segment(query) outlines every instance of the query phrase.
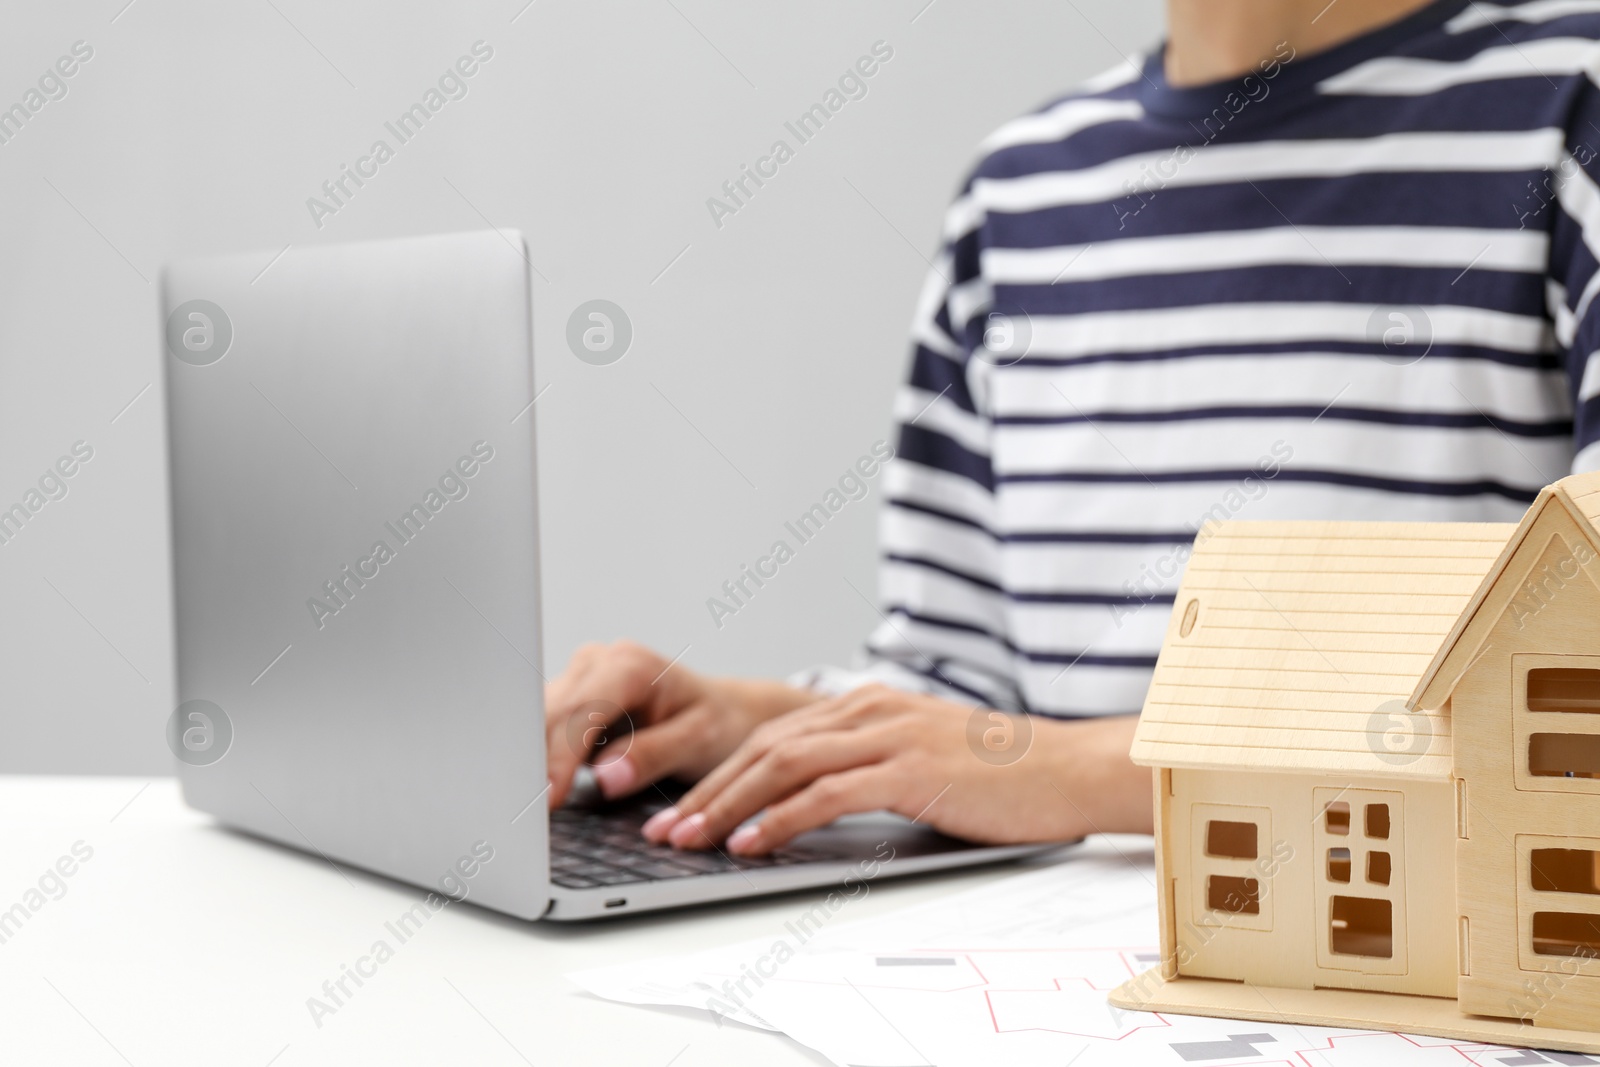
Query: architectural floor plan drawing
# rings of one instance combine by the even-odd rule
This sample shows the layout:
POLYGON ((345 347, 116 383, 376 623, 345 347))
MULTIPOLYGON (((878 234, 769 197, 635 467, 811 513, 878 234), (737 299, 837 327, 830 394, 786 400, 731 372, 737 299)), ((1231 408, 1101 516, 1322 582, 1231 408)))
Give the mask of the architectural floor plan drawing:
POLYGON ((852 919, 848 906, 802 945, 783 923, 771 935, 691 955, 576 973, 573 981, 596 995, 634 1003, 700 1008, 785 1034, 843 1066, 872 1067, 1015 1065, 1019 1067, 1125 1067, 1129 1065, 1347 1067, 1366 1065, 1525 1067, 1547 1064, 1600 1066, 1600 1057, 1350 1029, 1287 1025, 1124 1010, 1109 1004, 1107 993, 1158 962, 1154 873, 1148 838, 1094 839, 1058 864, 865 922, 852 919))

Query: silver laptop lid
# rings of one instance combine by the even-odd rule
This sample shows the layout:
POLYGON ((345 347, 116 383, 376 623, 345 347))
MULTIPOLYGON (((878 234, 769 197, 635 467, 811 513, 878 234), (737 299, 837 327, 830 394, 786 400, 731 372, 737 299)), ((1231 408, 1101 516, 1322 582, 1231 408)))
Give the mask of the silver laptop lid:
POLYGON ((541 915, 548 903, 544 761, 529 284, 523 238, 508 230, 313 248, 216 258, 168 266, 162 287, 172 506, 178 701, 169 730, 187 803, 251 833, 522 917, 541 915))

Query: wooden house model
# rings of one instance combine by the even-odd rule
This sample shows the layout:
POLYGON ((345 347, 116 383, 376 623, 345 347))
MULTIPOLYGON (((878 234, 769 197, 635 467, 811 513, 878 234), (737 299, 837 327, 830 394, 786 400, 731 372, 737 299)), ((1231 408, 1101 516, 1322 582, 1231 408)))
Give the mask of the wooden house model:
POLYGON ((1155 768, 1162 964, 1112 993, 1119 1008, 1398 1031, 1600 1053, 1600 474, 1569 477, 1543 490, 1519 524, 1336 522, 1227 522, 1203 528, 1182 583, 1131 753, 1137 762, 1155 768))

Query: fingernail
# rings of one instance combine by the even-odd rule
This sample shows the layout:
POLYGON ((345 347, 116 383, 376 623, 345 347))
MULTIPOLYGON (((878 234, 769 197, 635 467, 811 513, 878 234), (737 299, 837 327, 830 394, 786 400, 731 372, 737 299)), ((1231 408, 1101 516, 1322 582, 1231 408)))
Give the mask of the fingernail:
POLYGON ((747 825, 737 830, 734 834, 730 836, 726 844, 728 851, 737 854, 743 854, 748 851, 753 851, 760 837, 759 825, 747 825))
POLYGON ((667 838, 668 834, 677 824, 681 818, 681 814, 675 805, 664 809, 649 818, 643 825, 641 829, 642 835, 651 842, 659 844, 667 838))
POLYGON ((696 813, 674 827, 667 838, 673 846, 681 848, 694 844, 704 843, 705 839, 703 829, 707 821, 704 813, 696 813))
POLYGON ((592 772, 603 794, 610 799, 628 793, 634 785, 637 777, 636 769, 632 761, 624 755, 609 761, 592 765, 592 772))

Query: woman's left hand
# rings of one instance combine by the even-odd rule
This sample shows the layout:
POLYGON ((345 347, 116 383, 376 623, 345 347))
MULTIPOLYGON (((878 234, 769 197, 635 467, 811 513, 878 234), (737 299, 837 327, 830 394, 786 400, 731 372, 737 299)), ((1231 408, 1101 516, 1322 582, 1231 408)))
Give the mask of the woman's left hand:
POLYGON ((710 848, 726 840, 728 851, 742 855, 764 854, 798 835, 849 813, 888 810, 963 839, 989 844, 1065 841, 1100 831, 1151 832, 1150 772, 1128 761, 1135 716, 1063 721, 973 707, 873 684, 805 707, 758 727, 743 744, 670 808, 651 819, 643 830, 648 839, 690 849, 710 848), (764 810, 762 820, 734 831, 744 822, 764 810))

